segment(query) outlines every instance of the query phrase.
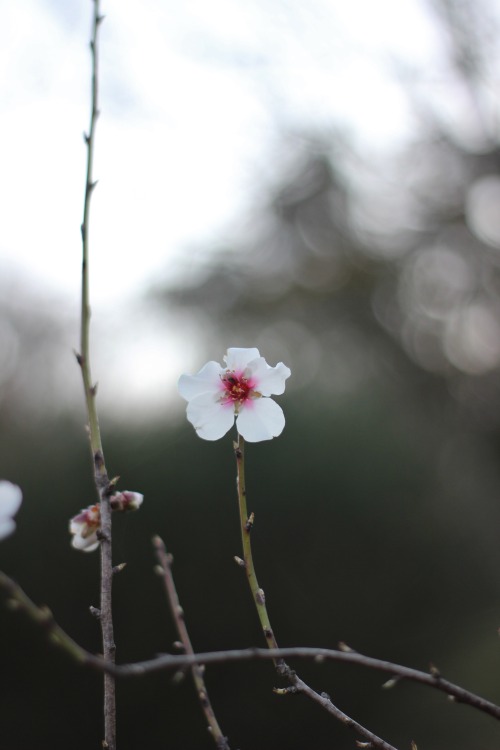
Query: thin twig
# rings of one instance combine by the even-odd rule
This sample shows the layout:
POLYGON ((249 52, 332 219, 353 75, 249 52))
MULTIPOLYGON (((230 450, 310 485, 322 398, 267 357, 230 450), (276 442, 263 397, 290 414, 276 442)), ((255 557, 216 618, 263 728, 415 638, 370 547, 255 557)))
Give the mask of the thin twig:
MULTIPOLYGON (((90 47, 92 63, 91 110, 89 130, 85 137, 87 149, 87 162, 83 219, 81 227, 82 243, 82 284, 81 307, 81 330, 80 351, 77 358, 82 374, 88 418, 89 437, 94 466, 94 478, 100 502, 101 582, 99 619, 101 626, 104 659, 110 662, 115 660, 115 648, 112 615, 112 577, 111 509, 109 499, 111 488, 105 464, 96 405, 96 395, 97 387, 92 380, 90 362, 89 332, 90 326, 89 279, 89 221, 91 197, 96 184, 93 178, 93 160, 96 122, 99 114, 98 103, 98 31, 103 18, 100 13, 99 0, 93 0, 94 6, 90 47)), ((104 674, 104 736, 103 747, 112 750, 116 749, 116 705, 114 677, 110 674, 104 674)))
POLYGON ((288 647, 290 648, 269 649, 255 648, 199 653, 192 656, 182 655, 161 655, 151 660, 113 667, 113 673, 120 677, 126 677, 164 670, 178 669, 197 663, 208 665, 258 660, 295 659, 312 660, 319 664, 330 661, 353 664, 417 683, 439 690, 458 703, 468 705, 500 721, 500 706, 493 703, 445 679, 434 671, 425 672, 387 661, 374 658, 352 651, 347 652, 336 650, 311 647, 288 647))
MULTIPOLYGON (((246 495, 244 452, 245 442, 242 436, 238 434, 238 442, 234 444, 237 467, 237 490, 239 506, 243 553, 243 564, 266 641, 269 649, 277 649, 277 642, 271 624, 267 610, 264 591, 259 587, 254 567, 251 543, 251 533, 254 521, 254 514, 248 515, 246 495)), ((383 750, 396 750, 394 747, 348 716, 332 703, 329 697, 325 694, 319 694, 303 681, 282 659, 278 658, 273 662, 279 675, 285 676, 292 685, 295 691, 305 695, 317 703, 329 713, 370 742, 371 746, 383 750)))
MULTIPOLYGON (((173 561, 172 555, 167 554, 164 542, 158 535, 152 540, 159 563, 158 571, 162 578, 175 626, 185 654, 193 656, 194 652, 185 621, 184 612, 179 601, 171 569, 173 561)), ((208 728, 218 750, 230 750, 228 742, 221 729, 214 712, 203 677, 204 666, 197 663, 190 667, 200 705, 208 724, 208 728)))
POLYGON ((119 678, 137 677, 160 671, 176 671, 198 665, 226 664, 253 661, 266 661, 280 659, 299 659, 312 660, 319 665, 329 661, 353 664, 439 690, 455 702, 470 706, 500 721, 500 706, 493 703, 443 678, 434 667, 427 673, 405 666, 367 656, 352 650, 336 650, 311 647, 293 647, 277 649, 251 648, 178 655, 164 654, 148 660, 127 664, 117 665, 87 651, 78 644, 57 624, 48 608, 36 605, 15 581, 0 571, 0 587, 7 595, 7 604, 12 610, 21 611, 45 631, 51 642, 79 663, 101 672, 108 673, 119 678))
POLYGON ((45 606, 38 606, 28 597, 17 583, 4 573, 0 571, 0 587, 7 596, 6 605, 12 611, 18 611, 28 616, 31 621, 41 628, 51 643, 55 645, 79 664, 89 666, 101 672, 105 671, 103 667, 104 663, 102 657, 94 655, 84 649, 69 636, 56 622, 50 609, 45 606))

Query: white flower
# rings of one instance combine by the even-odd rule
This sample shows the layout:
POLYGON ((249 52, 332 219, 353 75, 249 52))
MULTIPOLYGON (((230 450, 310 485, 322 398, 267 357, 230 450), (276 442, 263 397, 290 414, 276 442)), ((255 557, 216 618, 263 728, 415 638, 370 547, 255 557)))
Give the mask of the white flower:
POLYGON ((81 511, 82 512, 70 520, 70 533, 73 534, 72 545, 76 549, 88 552, 95 550, 99 545, 99 539, 97 533, 100 528, 100 511, 99 506, 95 504, 81 511))
POLYGON ((13 517, 18 511, 22 501, 22 491, 17 485, 5 480, 0 480, 0 539, 7 537, 15 530, 15 524, 13 517))
POLYGON ((281 362, 274 367, 269 366, 256 348, 229 348, 224 358, 225 367, 214 361, 207 362, 196 375, 181 374, 178 384, 179 393, 187 402, 187 418, 194 426, 199 436, 207 440, 217 440, 227 433, 233 425, 236 417, 238 431, 248 442, 257 442, 270 439, 281 434, 285 424, 284 412, 269 396, 282 394, 285 389, 285 381, 291 374, 290 369, 281 362))

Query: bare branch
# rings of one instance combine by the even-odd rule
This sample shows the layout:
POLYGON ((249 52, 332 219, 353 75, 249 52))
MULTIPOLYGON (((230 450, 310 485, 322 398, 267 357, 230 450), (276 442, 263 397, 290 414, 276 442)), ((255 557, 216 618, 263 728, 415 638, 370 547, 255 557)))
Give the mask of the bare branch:
MULTIPOLYGON (((192 645, 185 621, 184 613, 179 601, 171 569, 173 561, 172 555, 167 554, 164 543, 160 537, 157 536, 152 540, 159 563, 158 571, 162 578, 171 612, 184 653, 190 655, 194 654, 192 645)), ((203 665, 196 663, 190 667, 199 702, 208 724, 208 728, 218 750, 230 750, 229 744, 220 727, 211 704, 203 675, 203 665)))
POLYGON ((425 672, 401 665, 363 655, 357 652, 307 647, 292 647, 288 648, 266 649, 259 648, 200 653, 192 655, 162 655, 150 660, 127 665, 114 666, 113 673, 120 677, 144 674, 154 671, 177 669, 201 662, 205 665, 260 660, 290 659, 294 658, 312 660, 319 664, 329 661, 353 664, 428 686, 443 692, 456 702, 466 704, 500 721, 500 706, 493 703, 431 672, 425 672))
MULTIPOLYGON (((99 621, 101 626, 104 660, 115 662, 115 648, 112 615, 112 581, 113 577, 111 531, 111 511, 108 492, 110 485, 105 464, 96 405, 96 396, 97 388, 91 377, 89 337, 90 323, 89 282, 89 221, 91 197, 97 183, 93 178, 93 160, 96 122, 99 114, 98 103, 98 31, 103 18, 100 13, 99 0, 93 0, 94 6, 91 41, 90 45, 92 65, 91 98, 91 109, 89 130, 85 137, 87 156, 83 218, 81 226, 82 246, 82 275, 80 352, 76 355, 82 374, 88 418, 90 445, 93 461, 94 477, 100 504, 101 597, 99 621)), ((104 677, 104 737, 103 746, 110 750, 116 750, 116 705, 114 677, 108 672, 104 677)))

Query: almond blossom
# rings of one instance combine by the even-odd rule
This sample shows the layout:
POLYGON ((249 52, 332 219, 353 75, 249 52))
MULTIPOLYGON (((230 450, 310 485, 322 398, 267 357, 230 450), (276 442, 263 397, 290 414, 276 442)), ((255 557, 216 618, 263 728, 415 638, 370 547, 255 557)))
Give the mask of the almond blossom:
POLYGON ((76 549, 88 552, 95 550, 99 545, 98 532, 101 524, 100 515, 100 509, 98 504, 94 504, 84 509, 76 516, 70 520, 70 532, 73 536, 72 545, 76 549))
POLYGON ((200 437, 207 440, 216 440, 224 436, 231 428, 235 421, 239 434, 249 442, 258 442, 276 437, 281 434, 285 424, 284 414, 280 406, 269 397, 282 394, 285 389, 285 381, 291 374, 290 369, 281 362, 274 367, 269 366, 256 348, 229 348, 223 358, 224 366, 212 360, 204 365, 196 375, 182 374, 179 380, 178 385, 179 394, 187 401, 187 417, 200 437))
POLYGON ((144 497, 142 493, 124 490, 126 491, 116 493, 110 497, 110 503, 112 511, 119 511, 126 512, 139 509, 142 504, 144 497))
POLYGON ((18 486, 6 480, 0 480, 0 539, 6 538, 14 531, 16 526, 13 517, 18 511, 22 501, 22 491, 18 486))
MULTIPOLYGON (((83 551, 90 552, 96 549, 99 545, 99 531, 101 526, 100 507, 98 503, 85 508, 77 515, 70 520, 69 528, 70 532, 73 536, 72 541, 72 546, 77 549, 83 551)), ((125 491, 115 493, 109 497, 111 511, 126 512, 139 509, 143 502, 144 496, 138 492, 123 490, 125 491)))

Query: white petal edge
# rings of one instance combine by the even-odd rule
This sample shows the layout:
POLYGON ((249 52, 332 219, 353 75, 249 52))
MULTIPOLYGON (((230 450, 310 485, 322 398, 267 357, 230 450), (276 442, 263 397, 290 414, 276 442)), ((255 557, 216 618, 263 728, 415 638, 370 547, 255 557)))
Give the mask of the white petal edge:
POLYGON ((267 363, 264 358, 260 358, 249 364, 252 377, 256 380, 255 389, 264 396, 277 395, 283 394, 285 390, 286 380, 291 374, 290 369, 281 362, 274 367, 270 367, 267 363))
POLYGON ((237 371, 243 371, 250 362, 260 357, 259 349, 255 348, 237 348, 234 347, 228 348, 227 353, 223 358, 226 365, 227 369, 237 371))
POLYGON ((11 534, 12 534, 16 527, 16 525, 12 518, 0 518, 0 540, 5 538, 11 534))
POLYGON ((0 480, 0 517, 7 516, 12 516, 16 514, 22 502, 22 492, 20 487, 6 480, 0 480))
POLYGON ((90 536, 85 538, 77 535, 73 537, 72 541, 72 545, 75 549, 86 552, 89 552, 93 551, 99 547, 99 541, 94 533, 90 536))
POLYGON ((234 423, 234 408, 232 404, 224 405, 217 401, 214 401, 213 397, 205 395, 189 401, 187 408, 187 417, 200 437, 207 440, 217 440, 224 436, 231 428, 234 423))
POLYGON ((223 370, 218 362, 210 361, 202 367, 198 373, 194 375, 184 374, 180 376, 178 383, 178 390, 182 398, 189 402, 192 399, 207 393, 215 393, 219 391, 221 383, 220 376, 223 370))
POLYGON ((267 398, 262 398, 246 403, 237 418, 237 428, 239 433, 249 442, 258 442, 271 439, 280 435, 284 428, 285 424, 285 419, 283 411, 279 405, 271 399, 267 398))

